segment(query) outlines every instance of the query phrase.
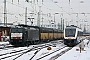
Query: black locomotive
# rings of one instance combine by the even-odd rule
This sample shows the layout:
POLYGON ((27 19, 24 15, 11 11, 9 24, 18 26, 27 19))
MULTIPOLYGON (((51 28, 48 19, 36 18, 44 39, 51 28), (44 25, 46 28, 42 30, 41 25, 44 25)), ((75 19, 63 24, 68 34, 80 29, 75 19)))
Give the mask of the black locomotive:
POLYGON ((21 25, 23 24, 19 25, 16 26, 12 27, 11 26, 10 33, 10 42, 9 40, 10 44, 11 44, 15 46, 23 46, 33 44, 37 44, 42 42, 46 42, 54 40, 57 40, 63 38, 63 32, 61 30, 49 28, 41 27, 35 26, 21 25))

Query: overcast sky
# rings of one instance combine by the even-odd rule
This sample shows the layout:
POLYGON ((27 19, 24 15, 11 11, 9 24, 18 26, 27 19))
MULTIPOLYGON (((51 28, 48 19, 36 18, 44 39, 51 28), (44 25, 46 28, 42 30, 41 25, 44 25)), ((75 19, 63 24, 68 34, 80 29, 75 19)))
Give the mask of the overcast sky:
MULTIPOLYGON (((34 4, 34 0, 29 0, 28 4, 27 2, 24 1, 26 0, 19 0, 19 2, 18 4, 18 0, 13 0, 13 3, 12 0, 6 0, 7 5, 6 9, 7 7, 7 13, 8 11, 7 18, 8 22, 13 22, 17 21, 21 23, 25 23, 25 7, 29 8, 28 9, 27 11, 28 15, 28 18, 32 16, 33 18, 34 17, 35 17, 34 24, 37 24, 37 17, 37 11, 38 13, 40 9, 41 13, 41 19, 42 17, 44 18, 43 21, 44 21, 43 24, 48 22, 49 25, 49 21, 54 20, 54 14, 55 14, 55 17, 56 23, 60 23, 61 22, 60 20, 62 17, 65 21, 65 25, 67 21, 67 25, 69 22, 69 26, 71 24, 80 25, 81 23, 83 27, 85 24, 89 25, 90 21, 90 16, 89 18, 90 14, 90 0, 38 0, 38 3, 37 0, 35 0, 35 2, 34 4), (36 15, 34 15, 33 14, 33 16, 30 14, 28 14, 33 12, 33 10, 36 15), (30 2, 33 1, 32 3, 30 2), (41 10, 40 8, 41 5, 41 10), (57 14, 54 13, 59 13, 57 14), (77 21, 79 22, 76 22, 77 21), (86 21, 88 22, 85 22, 86 21)), ((4 17, 2 13, 3 13, 4 9, 4 0, 0 0, 0 18, 3 23, 3 17, 4 17)), ((42 23, 42 18, 41 20, 41 25, 42 23)))

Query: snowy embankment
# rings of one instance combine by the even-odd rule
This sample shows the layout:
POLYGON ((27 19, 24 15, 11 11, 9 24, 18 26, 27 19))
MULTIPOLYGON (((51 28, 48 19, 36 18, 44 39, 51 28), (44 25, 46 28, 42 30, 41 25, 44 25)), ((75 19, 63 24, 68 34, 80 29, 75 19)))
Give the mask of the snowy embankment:
POLYGON ((57 59, 55 60, 90 60, 90 40, 85 39, 84 42, 84 46, 85 44, 84 49, 83 51, 82 49, 80 54, 80 50, 79 45, 73 48, 72 50, 68 51, 68 52, 57 59), (78 49, 78 50, 77 51, 77 49, 78 49))
POLYGON ((9 42, 0 42, 0 48, 4 48, 5 46, 9 45, 9 42))
MULTIPOLYGON (((90 60, 90 44, 89 40, 86 39, 82 42, 84 42, 84 51, 83 49, 80 54, 80 50, 79 45, 76 46, 69 51, 64 54, 55 60, 73 60, 71 59, 76 60, 90 60), (78 49, 78 50, 77 51, 77 49, 78 49)), ((47 48, 45 48, 41 50, 34 56, 32 60, 36 60, 42 56, 43 56, 50 53, 50 52, 54 51, 59 48, 61 47, 58 47, 58 45, 55 47, 51 47, 51 50, 47 50, 47 48)), ((61 52, 63 49, 55 53, 43 58, 44 59, 39 59, 42 60, 48 60, 52 57, 61 52)), ((26 58, 24 57, 20 57, 20 58, 16 60, 21 60, 26 58)), ((30 57, 29 58, 31 57, 28 55, 26 55, 30 57)), ((31 53, 32 55, 34 54, 32 53, 31 53)), ((67 46, 67 48, 68 48, 68 47, 67 46)), ((65 47, 65 49, 66 49, 66 48, 65 47)))
POLYGON ((5 45, 6 43, 6 45, 10 43, 8 42, 0 42, 0 45, 5 45))
MULTIPOLYGON (((84 49, 83 50, 81 50, 81 52, 80 52, 80 47, 79 46, 80 44, 76 46, 70 50, 66 52, 65 54, 62 55, 57 58, 56 58, 56 60, 90 60, 90 43, 89 40, 86 39, 83 42, 84 42, 84 49)), ((27 53, 26 53, 20 56, 19 58, 16 59, 16 60, 30 60, 32 58, 32 60, 36 60, 39 59, 40 57, 44 56, 54 51, 58 50, 58 49, 62 48, 63 46, 65 46, 63 43, 62 44, 60 44, 61 42, 60 43, 59 42, 58 43, 55 42, 54 44, 56 45, 53 47, 53 46, 48 46, 51 47, 51 50, 47 50, 47 47, 46 48, 40 49, 40 51, 39 50, 34 50, 27 53), (36 51, 38 51, 37 54, 36 51), (35 55, 35 56, 34 55, 35 55), (34 57, 33 56, 34 56, 34 57), (32 57, 33 57, 33 58, 32 57)), ((62 51, 70 47, 66 47, 66 48, 62 49, 52 54, 47 56, 39 60, 49 60, 52 57, 56 55, 62 51)), ((19 47, 19 48, 15 48, 15 49, 2 50, 0 52, 2 52, 4 55, 5 51, 7 52, 10 52, 15 50, 16 51, 16 50, 21 50, 23 48, 23 49, 28 49, 33 47, 30 46, 30 47, 22 47, 22 48, 19 47)), ((12 60, 19 55, 16 56, 13 56, 8 58, 4 60, 12 60)), ((0 42, 0 44, 8 44, 8 42, 6 42, 4 43, 4 42, 0 42)), ((51 44, 51 43, 50 43, 51 44)), ((11 55, 11 54, 10 54, 11 55)))

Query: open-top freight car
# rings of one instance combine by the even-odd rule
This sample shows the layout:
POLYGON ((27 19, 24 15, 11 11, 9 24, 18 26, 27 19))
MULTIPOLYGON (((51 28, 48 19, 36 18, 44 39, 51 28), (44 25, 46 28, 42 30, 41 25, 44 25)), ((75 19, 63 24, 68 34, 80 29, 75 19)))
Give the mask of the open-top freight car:
POLYGON ((63 38, 62 34, 63 36, 63 32, 60 30, 49 28, 41 27, 35 26, 21 25, 23 24, 19 25, 18 25, 14 27, 11 27, 10 34, 10 42, 9 40, 10 44, 11 44, 15 46, 23 46, 33 44, 38 44, 42 42, 46 42, 59 39, 63 38))

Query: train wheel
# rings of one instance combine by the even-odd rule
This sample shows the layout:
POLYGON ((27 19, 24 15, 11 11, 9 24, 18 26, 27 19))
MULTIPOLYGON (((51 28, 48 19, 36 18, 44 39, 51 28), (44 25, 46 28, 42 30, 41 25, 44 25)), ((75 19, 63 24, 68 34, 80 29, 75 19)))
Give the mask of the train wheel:
POLYGON ((23 43, 22 46, 25 46, 25 43, 23 43))
POLYGON ((50 42, 52 40, 47 40, 47 42, 50 42))
POLYGON ((34 40, 33 43, 34 44, 35 44, 34 40))
POLYGON ((33 41, 29 42, 32 44, 33 44, 33 41))
POLYGON ((29 42, 27 42, 26 41, 25 46, 29 47, 29 42))
POLYGON ((35 42, 33 40, 32 44, 34 45, 35 42))
POLYGON ((39 40, 35 41, 38 43, 35 44, 39 44, 41 42, 39 40))
POLYGON ((26 44, 27 47, 29 47, 29 44, 26 44))

